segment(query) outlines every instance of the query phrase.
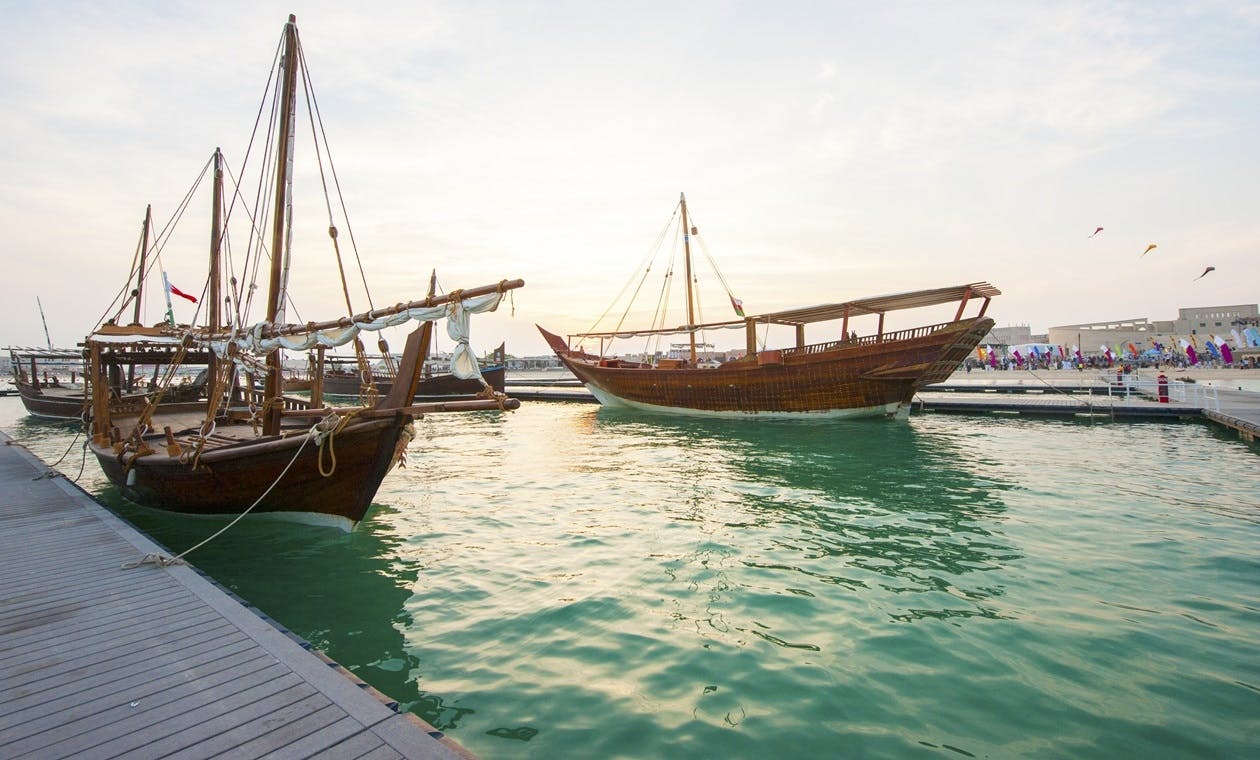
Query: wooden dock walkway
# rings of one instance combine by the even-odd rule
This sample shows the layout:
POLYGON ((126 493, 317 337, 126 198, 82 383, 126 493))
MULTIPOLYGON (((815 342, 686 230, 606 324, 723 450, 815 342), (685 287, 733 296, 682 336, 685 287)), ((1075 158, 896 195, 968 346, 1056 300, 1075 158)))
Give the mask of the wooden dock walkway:
MULTIPOLYGON (((1194 386, 1189 384, 1172 384, 1168 403, 1159 403, 1156 385, 1147 383, 1127 387, 1100 382, 1042 383, 1020 381, 1015 382, 945 383, 927 387, 915 396, 912 413, 934 412, 964 414, 1004 414, 1088 417, 1122 420, 1185 420, 1205 418, 1234 430, 1245 440, 1253 442, 1260 433, 1260 393, 1194 386)), ((559 401, 585 403, 599 403, 585 388, 552 383, 545 387, 522 385, 508 388, 508 395, 523 401, 559 401)))
POLYGON ((67 481, 0 432, 0 602, 0 757, 233 757, 421 758, 466 759, 471 755, 413 715, 396 712, 379 693, 242 604, 188 565, 123 567, 163 549, 67 481))

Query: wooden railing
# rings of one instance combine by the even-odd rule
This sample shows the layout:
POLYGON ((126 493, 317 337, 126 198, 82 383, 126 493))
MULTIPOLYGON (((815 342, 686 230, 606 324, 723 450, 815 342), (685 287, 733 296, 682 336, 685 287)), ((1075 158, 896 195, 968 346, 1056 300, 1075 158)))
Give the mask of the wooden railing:
MULTIPOLYGON (((306 410, 311 408, 311 404, 309 400, 301 398, 288 396, 281 396, 282 408, 287 411, 300 410, 306 410)), ((251 404, 261 407, 265 402, 266 396, 264 390, 254 389, 243 389, 243 393, 246 401, 251 404)))
POLYGON ((923 337, 955 323, 947 322, 877 335, 862 336, 852 340, 848 339, 782 349, 782 356, 816 354, 843 348, 864 345, 873 345, 888 342, 892 342, 923 337))

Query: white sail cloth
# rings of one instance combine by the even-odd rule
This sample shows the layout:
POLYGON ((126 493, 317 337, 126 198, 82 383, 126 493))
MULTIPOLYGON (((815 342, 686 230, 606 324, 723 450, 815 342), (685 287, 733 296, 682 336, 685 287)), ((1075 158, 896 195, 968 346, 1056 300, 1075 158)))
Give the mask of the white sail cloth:
POLYGON ((263 334, 271 325, 265 322, 256 324, 239 336, 228 341, 211 341, 210 348, 220 356, 228 356, 228 343, 233 343, 242 351, 255 354, 265 354, 280 348, 301 352, 319 346, 330 348, 347 344, 364 331, 376 331, 403 324, 410 320, 429 321, 447 320, 447 334, 456 343, 450 363, 452 374, 461 379, 480 378, 480 370, 469 344, 471 314, 490 312, 496 310, 503 297, 503 293, 495 292, 487 295, 465 299, 458 299, 438 306, 412 308, 368 322, 355 322, 350 325, 323 330, 264 338, 263 334))

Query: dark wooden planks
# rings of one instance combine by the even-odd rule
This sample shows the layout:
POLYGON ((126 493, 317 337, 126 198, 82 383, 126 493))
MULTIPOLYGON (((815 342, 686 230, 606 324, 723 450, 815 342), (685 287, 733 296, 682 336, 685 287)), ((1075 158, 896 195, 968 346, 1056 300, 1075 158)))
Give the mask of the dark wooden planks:
POLYGON ((396 714, 379 700, 188 567, 123 566, 162 549, 62 478, 47 478, 48 468, 29 453, 8 445, 0 447, 0 626, 0 756, 65 757, 244 757, 285 756, 457 758, 467 756, 463 749, 432 737, 430 727, 411 716, 396 714))

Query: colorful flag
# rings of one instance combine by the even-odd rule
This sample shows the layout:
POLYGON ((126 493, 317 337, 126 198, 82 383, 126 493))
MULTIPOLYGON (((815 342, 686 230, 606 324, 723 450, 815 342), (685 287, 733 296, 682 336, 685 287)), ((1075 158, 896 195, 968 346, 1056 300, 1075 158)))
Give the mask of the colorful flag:
POLYGON ((1220 346, 1220 350, 1223 362, 1227 364, 1233 364, 1233 359, 1231 347, 1226 343, 1222 343, 1220 346))
POLYGON ((742 304, 742 300, 736 298, 732 295, 730 298, 732 306, 736 314, 741 317, 745 316, 742 304))
POLYGON ((170 292, 175 295, 185 299, 193 303, 197 303, 197 298, 180 290, 168 281, 167 279, 166 284, 170 292))

